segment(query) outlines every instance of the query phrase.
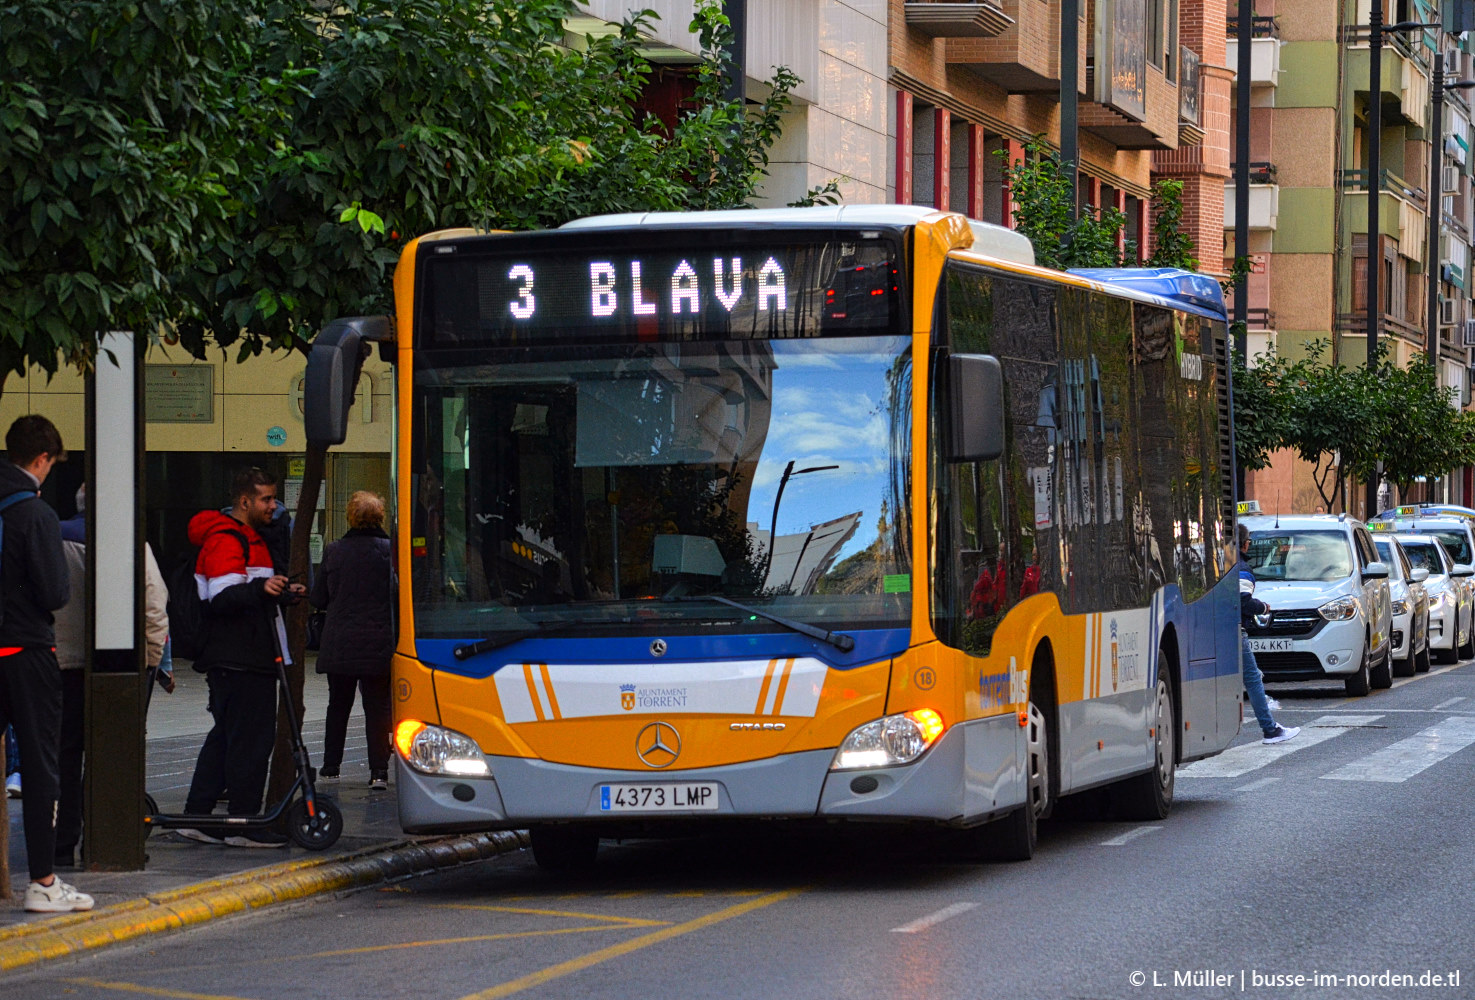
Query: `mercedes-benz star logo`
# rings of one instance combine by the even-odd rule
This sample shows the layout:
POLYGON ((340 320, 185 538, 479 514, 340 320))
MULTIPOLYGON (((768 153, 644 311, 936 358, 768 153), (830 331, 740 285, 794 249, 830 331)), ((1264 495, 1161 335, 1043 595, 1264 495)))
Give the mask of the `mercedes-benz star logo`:
POLYGON ((681 741, 677 731, 671 724, 661 721, 657 721, 644 726, 637 735, 637 754, 643 763, 652 768, 659 769, 667 767, 677 759, 681 750, 681 741))
POLYGON ((662 639, 656 639, 651 642, 650 647, 651 656, 660 657, 664 656, 667 651, 667 643, 662 639))

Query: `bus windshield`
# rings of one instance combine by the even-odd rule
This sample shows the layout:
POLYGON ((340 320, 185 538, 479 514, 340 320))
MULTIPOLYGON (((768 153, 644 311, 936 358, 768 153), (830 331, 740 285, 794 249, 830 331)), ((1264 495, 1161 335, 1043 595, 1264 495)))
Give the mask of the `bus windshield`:
POLYGON ((911 584, 907 521, 910 449, 911 357, 906 336, 871 336, 602 344, 484 352, 476 364, 461 353, 418 351, 415 369, 412 564, 417 633, 431 638, 495 637, 519 632, 582 635, 774 630, 773 624, 702 597, 716 594, 829 629, 904 627, 909 621, 911 584))

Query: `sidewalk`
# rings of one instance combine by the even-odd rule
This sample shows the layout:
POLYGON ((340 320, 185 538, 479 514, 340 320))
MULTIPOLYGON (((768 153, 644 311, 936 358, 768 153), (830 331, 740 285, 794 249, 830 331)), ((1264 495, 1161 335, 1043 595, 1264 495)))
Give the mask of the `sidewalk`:
MULTIPOLYGON (((98 907, 263 865, 320 855, 294 846, 276 850, 244 849, 198 844, 162 830, 147 840, 145 872, 90 872, 80 869, 62 870, 62 877, 94 897, 98 907)), ((176 673, 176 690, 172 696, 157 688, 150 710, 147 749, 147 787, 163 810, 181 811, 198 750, 211 723, 206 706, 208 691, 204 677, 185 666, 176 673)), ((336 798, 344 814, 344 834, 326 855, 342 854, 400 839, 393 785, 388 792, 369 792, 362 713, 356 710, 350 724, 341 783, 322 785, 321 791, 336 798)), ((9 844, 14 908, 0 907, 0 925, 38 918, 19 909, 28 880, 19 800, 9 801, 9 844)), ((327 692, 325 677, 309 671, 305 684, 306 721, 304 733, 314 765, 320 763, 327 692)))

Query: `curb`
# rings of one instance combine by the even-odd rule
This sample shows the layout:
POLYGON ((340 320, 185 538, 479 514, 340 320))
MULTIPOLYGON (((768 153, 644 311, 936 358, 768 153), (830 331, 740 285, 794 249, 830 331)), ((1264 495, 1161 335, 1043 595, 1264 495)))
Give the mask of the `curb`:
POLYGON ((259 868, 126 901, 89 912, 74 913, 0 929, 0 972, 6 972, 127 942, 149 934, 169 933, 225 917, 303 899, 314 895, 357 888, 491 858, 529 846, 526 831, 503 831, 426 841, 404 841, 331 858, 304 860, 259 868))

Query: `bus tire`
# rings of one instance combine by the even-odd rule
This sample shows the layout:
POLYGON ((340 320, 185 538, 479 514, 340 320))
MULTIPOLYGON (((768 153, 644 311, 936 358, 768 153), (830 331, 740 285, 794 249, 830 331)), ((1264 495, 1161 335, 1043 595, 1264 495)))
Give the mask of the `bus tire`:
POLYGON ((535 862, 543 871, 555 874, 571 874, 591 871, 595 865, 599 838, 591 829, 575 825, 556 825, 552 826, 534 826, 530 828, 531 847, 535 862))
MULTIPOLYGON (((1136 821, 1156 821, 1168 817, 1174 795, 1176 767, 1176 735, 1178 731, 1173 697, 1174 693, 1170 677, 1161 671, 1157 682, 1153 728, 1153 765, 1151 770, 1121 781, 1113 790, 1114 810, 1121 819, 1136 821)), ((1160 653, 1159 663, 1167 664, 1166 655, 1160 653)))
POLYGON ((1049 719, 1039 706, 1033 685, 1027 708, 1027 721, 1024 729, 1026 743, 1024 753, 1026 801, 1002 819, 990 824, 981 831, 990 841, 988 854, 993 860, 1011 862, 1031 860, 1037 844, 1039 819, 1047 813, 1051 804, 1050 749, 1049 719))

